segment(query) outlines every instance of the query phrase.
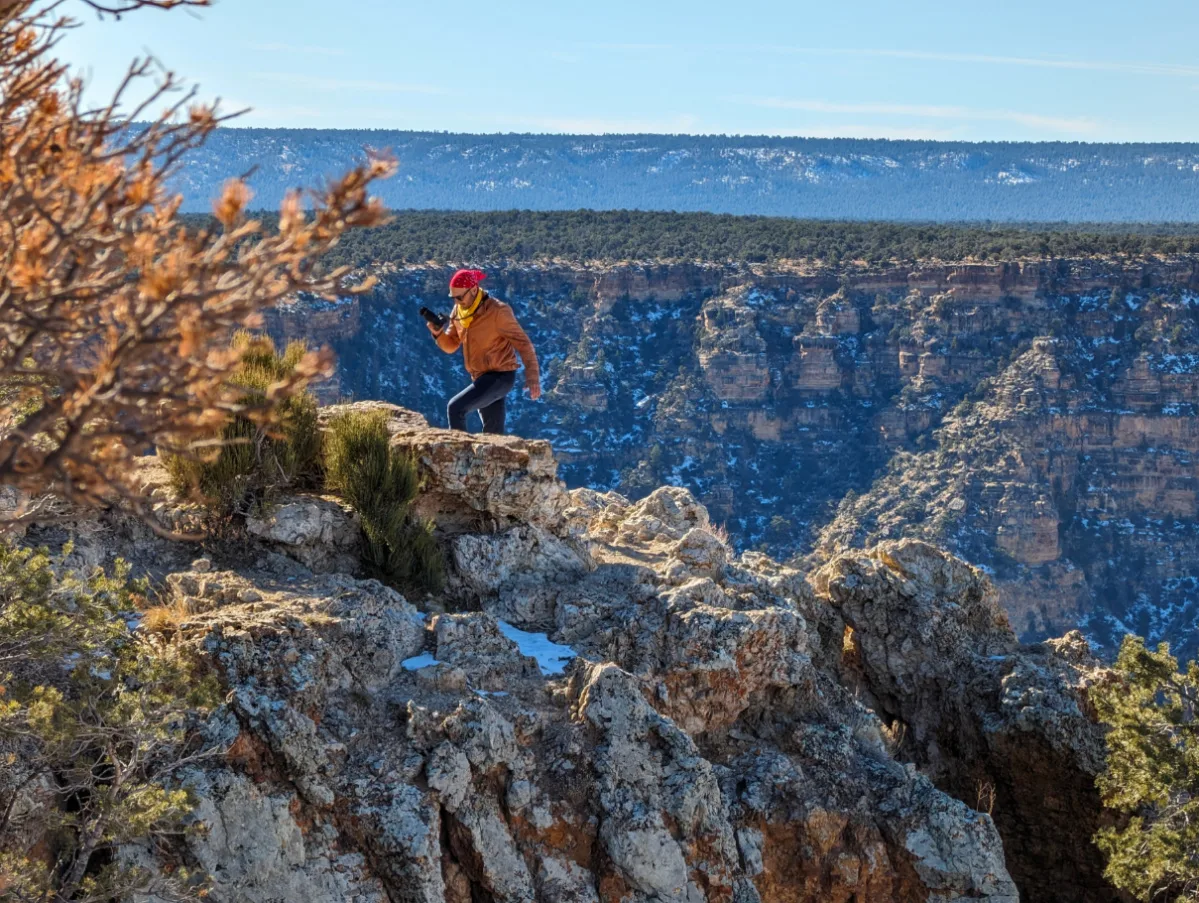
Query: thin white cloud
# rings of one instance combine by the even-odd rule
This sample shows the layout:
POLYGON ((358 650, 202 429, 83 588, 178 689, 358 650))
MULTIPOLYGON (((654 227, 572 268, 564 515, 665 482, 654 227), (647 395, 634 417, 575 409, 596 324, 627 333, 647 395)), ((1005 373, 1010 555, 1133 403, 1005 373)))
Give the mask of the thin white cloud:
POLYGON ((532 115, 501 115, 486 116, 481 120, 499 129, 569 134, 642 134, 695 133, 699 118, 690 114, 680 114, 659 119, 544 116, 532 115))
POLYGON ((899 116, 938 119, 1011 122, 1031 127, 1070 133, 1088 134, 1097 130, 1098 123, 1087 117, 1056 117, 1016 111, 978 109, 956 106, 881 103, 833 103, 817 100, 795 100, 775 98, 757 98, 735 97, 733 101, 752 106, 764 108, 838 114, 899 116))
POLYGON ((1136 74, 1195 78, 1199 78, 1199 66, 1167 63, 1130 62, 1091 60, 1079 60, 976 54, 876 49, 782 47, 766 48, 774 51, 804 54, 867 56, 960 63, 998 65, 1088 71, 1103 71, 1136 74))
POLYGON ((313 106, 301 104, 256 104, 238 96, 233 96, 222 102, 222 107, 228 111, 240 111, 240 115, 229 122, 232 127, 262 126, 276 123, 289 124, 297 120, 319 120, 327 117, 327 111, 313 106))
POLYGON ((321 90, 347 90, 436 95, 440 95, 448 93, 445 89, 429 85, 400 83, 372 80, 331 78, 301 74, 272 72, 253 72, 248 75, 257 80, 293 85, 300 85, 321 90))
POLYGON ((345 56, 345 50, 340 48, 324 47, 312 45, 293 45, 284 43, 272 42, 270 43, 253 43, 248 45, 250 49, 267 52, 280 52, 294 54, 329 56, 345 56))
POLYGON ((862 48, 836 48, 762 44, 622 44, 591 42, 584 45, 592 48, 611 50, 641 50, 718 53, 750 52, 755 54, 768 53, 782 53, 806 55, 877 57, 957 63, 979 64, 1088 71, 1100 71, 1174 77, 1199 78, 1199 66, 1184 64, 1151 62, 1066 59, 910 50, 862 48))
MULTIPOLYGON (((915 126, 885 126, 861 123, 853 124, 822 124, 818 123, 798 129, 772 130, 766 134, 775 137, 815 138, 842 138, 943 141, 962 140, 962 130, 950 128, 927 128, 915 126)), ((755 136, 763 134, 760 129, 755 131, 746 131, 739 134, 755 136)))
POLYGON ((321 119, 328 115, 326 111, 320 109, 298 105, 278 106, 257 106, 249 105, 241 109, 246 109, 245 117, 240 117, 232 123, 236 126, 247 126, 255 122, 267 120, 274 122, 289 122, 295 119, 321 119))
POLYGON ((646 43, 624 42, 618 43, 605 42, 601 43, 591 43, 590 46, 608 50, 631 51, 639 52, 644 51, 669 51, 678 49, 678 45, 667 43, 646 43))

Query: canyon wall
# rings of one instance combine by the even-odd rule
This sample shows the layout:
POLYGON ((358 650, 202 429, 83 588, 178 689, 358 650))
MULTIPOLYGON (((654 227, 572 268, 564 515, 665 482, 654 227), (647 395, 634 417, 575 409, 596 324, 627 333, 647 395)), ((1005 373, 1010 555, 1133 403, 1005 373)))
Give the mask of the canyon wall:
MULTIPOLYGON (((493 270, 488 289, 511 303, 540 351, 547 395, 537 405, 512 395, 508 426, 517 434, 551 440, 568 485, 615 488, 634 498, 665 482, 700 494, 740 548, 760 549, 815 566, 840 550, 911 536, 940 543, 991 573, 1017 632, 1031 640, 1081 625, 1093 641, 1110 646, 1126 629, 1171 642, 1186 655, 1195 652, 1198 587, 1190 565, 1199 549, 1196 401, 1199 396, 1199 261, 1188 259, 1087 259, 1000 263, 941 263, 885 268, 672 264, 514 264, 493 270)), ((330 341, 339 353, 338 394, 400 402, 443 424, 445 401, 467 383, 460 361, 435 349, 416 310, 423 304, 444 310, 448 267, 386 268, 374 293, 346 304, 331 327, 328 311, 296 305, 272 319, 274 333, 330 341)))

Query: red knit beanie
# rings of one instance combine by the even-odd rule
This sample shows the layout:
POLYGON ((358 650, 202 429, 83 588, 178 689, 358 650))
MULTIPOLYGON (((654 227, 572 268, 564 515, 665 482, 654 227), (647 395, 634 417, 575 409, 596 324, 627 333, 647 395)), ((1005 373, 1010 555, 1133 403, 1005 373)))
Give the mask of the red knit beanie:
POLYGON ((473 288, 486 278, 486 274, 481 271, 477 270, 459 269, 450 280, 450 288, 473 288))

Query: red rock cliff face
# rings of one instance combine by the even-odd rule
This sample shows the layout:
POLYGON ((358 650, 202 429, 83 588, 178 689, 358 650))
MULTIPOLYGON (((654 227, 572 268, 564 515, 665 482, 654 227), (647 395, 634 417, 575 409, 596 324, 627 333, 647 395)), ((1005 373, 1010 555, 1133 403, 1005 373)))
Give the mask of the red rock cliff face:
MULTIPOLYGON (((739 544, 823 559, 837 550, 904 535, 932 540, 991 570, 1018 633, 1037 637, 1088 621, 1099 636, 1125 627, 1187 644, 1197 632, 1184 613, 1193 594, 1188 564, 1199 550, 1199 432, 1193 416, 1199 397, 1199 333, 1196 329, 1197 260, 1180 258, 1141 260, 1082 259, 1001 263, 927 264, 871 270, 749 265, 514 265, 493 271, 489 287, 514 306, 542 356, 546 400, 535 406, 513 399, 510 428, 552 441, 569 483, 614 487, 634 495, 668 481, 700 492, 739 544)), ((354 395, 396 401, 441 418, 446 398, 464 385, 460 363, 429 348, 414 312, 419 303, 444 307, 446 267, 391 271, 358 313, 330 322, 311 313, 298 333, 336 336, 342 386, 354 395)))

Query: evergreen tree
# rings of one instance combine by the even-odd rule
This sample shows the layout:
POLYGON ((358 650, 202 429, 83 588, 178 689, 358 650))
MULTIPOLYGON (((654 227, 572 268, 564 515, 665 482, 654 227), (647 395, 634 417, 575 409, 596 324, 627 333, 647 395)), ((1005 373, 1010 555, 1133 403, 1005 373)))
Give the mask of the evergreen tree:
POLYGON ((1199 663, 1192 662, 1181 672, 1166 643, 1155 652, 1147 649, 1140 637, 1126 636, 1115 665, 1118 679, 1093 689, 1091 696, 1100 719, 1109 726, 1107 767, 1097 780, 1105 805, 1127 816, 1126 825, 1101 829, 1095 840, 1108 858, 1106 877, 1118 888, 1142 900, 1199 900, 1199 691, 1199 663))
POLYGON ((184 831, 192 800, 173 778, 179 769, 214 752, 197 745, 192 729, 221 700, 215 677, 199 675, 193 659, 175 639, 136 629, 139 609, 146 607, 147 584, 129 579, 129 566, 119 562, 111 576, 98 570, 87 577, 63 572, 44 550, 19 549, 0 542, 0 764, 0 899, 20 901, 103 901, 150 893, 159 900, 191 899, 204 879, 181 868, 170 874, 156 874, 111 856, 113 849, 139 839, 167 842, 184 831))

